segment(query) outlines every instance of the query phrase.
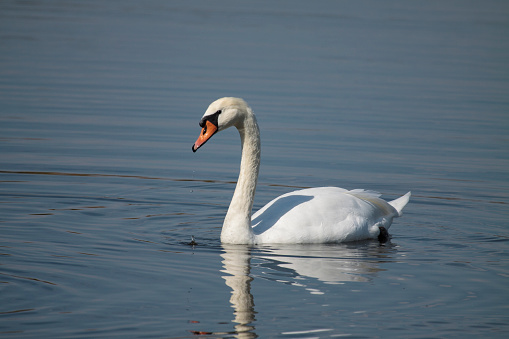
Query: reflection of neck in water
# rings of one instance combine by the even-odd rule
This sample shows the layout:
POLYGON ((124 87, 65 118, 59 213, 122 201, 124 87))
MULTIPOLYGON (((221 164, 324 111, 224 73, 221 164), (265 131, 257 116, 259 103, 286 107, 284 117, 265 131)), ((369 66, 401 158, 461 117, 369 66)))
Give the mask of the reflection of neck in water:
POLYGON ((257 338, 256 334, 252 332, 255 328, 251 325, 255 320, 254 301, 250 291, 252 278, 249 276, 250 270, 250 251, 248 247, 243 245, 223 245, 225 252, 221 255, 223 258, 223 265, 224 269, 222 272, 229 274, 222 277, 226 283, 232 290, 232 294, 230 300, 231 305, 234 309, 234 318, 233 322, 238 323, 235 326, 236 333, 238 338, 257 338))

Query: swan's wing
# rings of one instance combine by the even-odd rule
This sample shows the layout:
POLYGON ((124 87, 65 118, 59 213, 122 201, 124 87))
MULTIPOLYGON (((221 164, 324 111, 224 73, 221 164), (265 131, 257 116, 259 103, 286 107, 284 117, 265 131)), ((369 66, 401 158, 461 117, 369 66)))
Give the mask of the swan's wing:
POLYGON ((264 232, 275 224, 292 210, 302 204, 313 199, 313 195, 301 194, 295 194, 300 191, 295 191, 280 196, 274 199, 255 213, 252 217, 252 227, 256 228, 257 233, 262 233, 264 232))
POLYGON ((363 200, 368 200, 378 198, 381 196, 381 193, 375 191, 369 190, 359 189, 356 189, 345 192, 346 193, 352 195, 359 198, 363 200))
POLYGON ((393 205, 380 198, 381 194, 377 192, 358 189, 350 191, 332 187, 323 187, 302 190, 288 193, 276 198, 252 216, 253 231, 259 243, 316 243, 335 242, 359 240, 378 237, 379 231, 379 225, 389 229, 393 218, 399 216, 399 207, 403 207, 408 200, 407 196, 395 201, 393 205))
MULTIPOLYGON (((385 209, 377 206, 382 204, 376 194, 371 194, 364 192, 365 199, 361 199, 353 194, 349 194, 347 190, 333 187, 322 187, 301 190, 288 193, 276 198, 252 216, 252 222, 253 230, 259 243, 318 243, 357 240, 370 238, 378 235, 378 228, 372 230, 371 228, 385 212, 397 213, 392 207, 386 203, 385 209)), ((360 195, 363 190, 357 190, 360 195)))
POLYGON ((411 191, 402 196, 394 200, 387 202, 384 200, 380 199, 381 194, 374 191, 358 189, 355 189, 350 191, 346 192, 347 193, 354 196, 366 201, 373 203, 380 207, 382 207, 386 210, 388 210, 389 205, 393 207, 396 212, 396 216, 398 217, 402 215, 402 210, 406 205, 409 201, 411 195, 411 191))

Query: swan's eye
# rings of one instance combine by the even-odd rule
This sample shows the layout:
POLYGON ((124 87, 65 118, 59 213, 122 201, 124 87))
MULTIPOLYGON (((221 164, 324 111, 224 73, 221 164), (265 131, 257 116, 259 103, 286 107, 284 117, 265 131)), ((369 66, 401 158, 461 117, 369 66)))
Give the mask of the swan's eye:
POLYGON ((219 110, 218 111, 217 110, 215 114, 219 114, 223 111, 219 110))

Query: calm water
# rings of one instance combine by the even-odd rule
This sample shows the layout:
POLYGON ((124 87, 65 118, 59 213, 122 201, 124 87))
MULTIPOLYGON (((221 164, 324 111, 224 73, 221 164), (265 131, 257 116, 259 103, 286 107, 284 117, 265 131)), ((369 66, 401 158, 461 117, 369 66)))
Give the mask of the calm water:
POLYGON ((1 1, 0 6, 0 328, 1 338, 188 338, 192 337, 287 338, 343 337, 360 338, 506 338, 509 334, 509 39, 509 7, 505 1, 410 2, 268 1, 71 1, 67 2, 1 1), (243 96, 256 111, 262 132, 262 162, 255 208, 296 187, 333 186, 379 190, 390 200, 412 189, 413 197, 403 216, 391 226, 392 241, 383 247, 374 242, 344 244, 254 247, 220 245, 219 231, 237 179, 240 151, 239 136, 233 129, 220 134, 194 155, 190 149, 199 132, 198 121, 209 103, 221 96, 243 96), (192 235, 199 245, 189 246, 192 235))

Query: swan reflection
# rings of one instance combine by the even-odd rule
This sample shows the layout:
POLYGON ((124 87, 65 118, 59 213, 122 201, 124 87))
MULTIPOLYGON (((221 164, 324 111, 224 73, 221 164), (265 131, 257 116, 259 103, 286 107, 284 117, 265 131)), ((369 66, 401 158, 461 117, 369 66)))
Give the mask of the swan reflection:
POLYGON ((224 270, 221 271, 228 274, 221 277, 225 280, 226 285, 232 289, 230 302, 234 310, 234 314, 235 332, 238 338, 257 338, 253 331, 255 327, 251 325, 255 320, 254 301, 251 292, 251 282, 253 279, 250 275, 251 264, 250 266, 251 255, 249 246, 244 245, 223 245, 224 253, 221 253, 224 270))
POLYGON ((261 278, 290 284, 296 286, 302 286, 312 293, 324 294, 324 292, 313 289, 306 288, 305 281, 311 278, 319 280, 326 284, 341 284, 347 282, 366 282, 375 278, 379 271, 384 271, 378 265, 385 261, 391 261, 395 250, 392 245, 381 246, 376 242, 368 242, 364 243, 345 244, 295 245, 252 248, 246 245, 222 245, 224 251, 221 255, 224 269, 220 272, 227 273, 222 276, 227 286, 231 288, 231 295, 230 302, 233 309, 236 338, 256 338, 255 329, 256 316, 254 299, 251 293, 251 283, 254 278, 261 278))
POLYGON ((266 260, 261 266, 268 268, 273 272, 282 271, 282 269, 289 269, 293 278, 314 278, 329 284, 349 282, 366 282, 371 280, 383 269, 379 268, 379 263, 385 259, 388 259, 394 250, 392 247, 381 246, 377 243, 373 242, 364 242, 366 243, 340 244, 298 245, 278 247, 269 247, 263 248, 263 252, 256 256, 266 260))

